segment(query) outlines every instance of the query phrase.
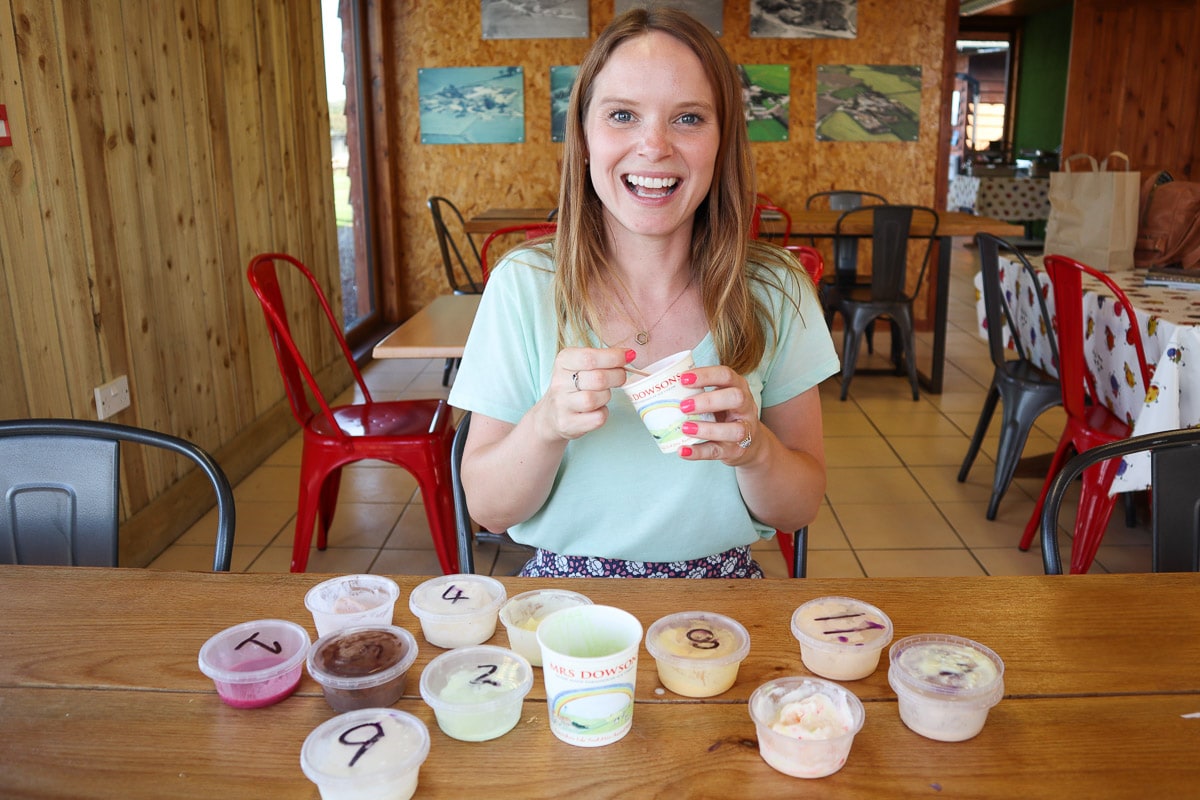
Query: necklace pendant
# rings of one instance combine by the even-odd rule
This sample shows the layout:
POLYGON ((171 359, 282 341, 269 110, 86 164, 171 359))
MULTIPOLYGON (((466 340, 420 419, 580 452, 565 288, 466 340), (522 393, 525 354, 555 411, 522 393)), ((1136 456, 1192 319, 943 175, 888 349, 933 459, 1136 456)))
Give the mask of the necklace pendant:
POLYGON ((636 333, 634 338, 637 344, 643 346, 647 344, 649 340, 649 333, 644 331, 640 331, 636 333))

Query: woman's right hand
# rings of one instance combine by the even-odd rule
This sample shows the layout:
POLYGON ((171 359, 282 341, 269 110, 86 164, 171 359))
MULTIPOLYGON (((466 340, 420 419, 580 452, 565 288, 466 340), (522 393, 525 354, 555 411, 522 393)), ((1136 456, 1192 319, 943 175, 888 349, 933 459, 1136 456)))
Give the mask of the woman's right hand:
POLYGON ((612 395, 612 389, 625 383, 627 374, 624 367, 636 358, 636 351, 619 348, 565 348, 556 356, 550 384, 537 409, 540 434, 548 439, 573 440, 601 427, 607 419, 607 405, 612 395))

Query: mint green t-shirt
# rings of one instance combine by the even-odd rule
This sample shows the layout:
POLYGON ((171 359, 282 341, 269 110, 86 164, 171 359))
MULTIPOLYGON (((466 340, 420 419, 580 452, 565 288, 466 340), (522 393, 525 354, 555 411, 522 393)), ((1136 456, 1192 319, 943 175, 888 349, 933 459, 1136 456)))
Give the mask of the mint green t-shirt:
MULTIPOLYGON (((668 562, 702 558, 773 535, 773 530, 754 519, 742 500, 733 468, 714 461, 692 462, 661 452, 624 393, 614 389, 607 422, 601 428, 568 443, 548 500, 532 517, 508 530, 513 540, 560 554, 641 561, 668 562)), ((514 424, 546 393, 558 348, 553 293, 554 266, 547 244, 534 251, 521 248, 503 259, 491 273, 448 400, 453 406, 514 424)), ((839 370, 839 362, 813 286, 785 274, 780 285, 795 287, 800 310, 777 289, 754 281, 755 291, 764 297, 776 323, 762 362, 746 377, 759 409, 782 403, 808 390, 839 370)), ((692 350, 696 366, 716 365, 719 360, 710 334, 692 350)), ((515 468, 502 477, 517 486, 523 477, 515 468)))

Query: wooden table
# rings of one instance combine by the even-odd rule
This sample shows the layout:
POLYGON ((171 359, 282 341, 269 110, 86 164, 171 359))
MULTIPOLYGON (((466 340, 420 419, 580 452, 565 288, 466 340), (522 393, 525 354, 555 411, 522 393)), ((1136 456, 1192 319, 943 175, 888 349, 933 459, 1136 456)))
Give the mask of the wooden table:
MULTIPOLYGON (((634 612, 645 628, 666 613, 697 607, 732 615, 748 627, 753 644, 733 689, 715 698, 694 701, 662 689, 644 646, 639 661, 633 731, 617 744, 586 751, 559 742, 549 731, 540 673, 517 728, 496 741, 468 744, 444 736, 417 691, 419 671, 441 650, 425 643, 405 599, 423 577, 396 575, 402 590, 394 621, 416 633, 421 649, 399 707, 427 722, 433 749, 421 772, 417 797, 490 798, 607 797, 937 797, 1194 797, 1200 732, 1200 691, 1200 574, 1029 577, 726 581, 659 581, 503 579, 510 595, 549 583, 634 612), (1006 661, 1006 693, 978 737, 963 743, 932 742, 901 724, 883 663, 868 679, 846 683, 866 704, 866 720, 843 770, 827 778, 808 782, 778 774, 760 759, 745 702, 756 686, 777 675, 806 674, 789 628, 790 613, 803 601, 826 594, 852 595, 876 604, 892 617, 898 637, 924 632, 958 633, 988 644, 1006 661)), ((0 566, 0 741, 4 742, 0 797, 238 797, 313 798, 317 792, 299 770, 299 749, 309 731, 334 714, 307 673, 295 695, 267 709, 238 710, 222 705, 195 659, 210 634, 241 621, 268 617, 292 618, 314 632, 302 595, 325 575, 174 573, 139 570, 0 566)), ((502 627, 492 643, 508 644, 502 627)))
POLYGON ((373 353, 374 358, 461 358, 471 326, 478 308, 481 295, 444 295, 436 298, 429 304, 399 326, 374 346, 373 353))
MULTIPOLYGON (((973 236, 980 232, 1009 237, 1023 235, 1024 229, 1019 225, 991 218, 961 212, 939 211, 938 242, 938 259, 930 268, 929 280, 934 289, 932 300, 933 326, 932 358, 928 371, 918 368, 918 377, 923 388, 932 393, 941 393, 943 387, 950 278, 951 245, 954 237, 973 236)), ((464 229, 471 234, 486 234, 506 225, 544 220, 550 209, 516 209, 492 208, 468 219, 464 229)), ((829 210, 800 210, 792 213, 791 237, 830 238, 835 234, 838 218, 845 212, 829 210)), ((842 229, 845 234, 867 236, 873 234, 869 219, 863 217, 853 220, 842 229)), ((915 219, 912 232, 913 237, 929 236, 930 229, 915 219)))

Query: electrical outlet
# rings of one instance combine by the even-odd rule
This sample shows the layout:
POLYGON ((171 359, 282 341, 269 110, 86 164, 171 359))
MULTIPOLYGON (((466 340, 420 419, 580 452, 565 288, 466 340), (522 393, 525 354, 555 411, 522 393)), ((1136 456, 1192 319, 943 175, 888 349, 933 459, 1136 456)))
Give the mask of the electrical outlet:
POLYGON ((108 418, 120 411, 130 406, 130 390, 127 376, 123 375, 111 381, 94 389, 96 407, 98 419, 103 420, 108 418))

